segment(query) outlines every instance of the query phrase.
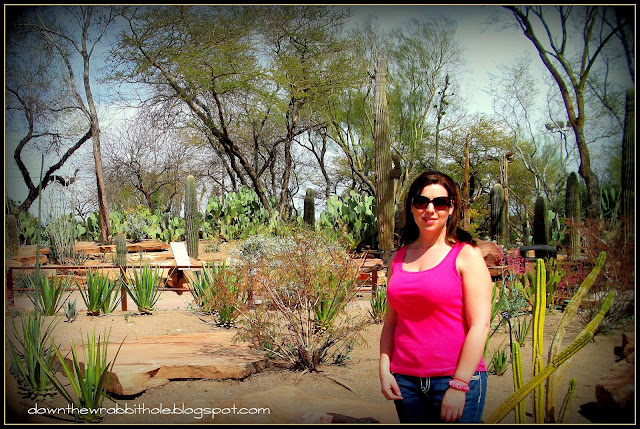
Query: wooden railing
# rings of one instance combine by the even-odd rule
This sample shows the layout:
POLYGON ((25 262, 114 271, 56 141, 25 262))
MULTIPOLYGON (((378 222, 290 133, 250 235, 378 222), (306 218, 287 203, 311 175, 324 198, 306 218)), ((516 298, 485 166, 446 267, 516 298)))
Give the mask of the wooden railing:
MULTIPOLYGON (((86 266, 54 265, 38 266, 39 270, 55 270, 57 275, 72 275, 85 272, 88 270, 110 270, 119 269, 120 280, 124 281, 126 274, 128 268, 139 268, 139 265, 128 265, 124 266, 114 265, 86 266)), ((173 291, 179 294, 190 291, 189 287, 180 287, 180 283, 182 276, 182 270, 194 269, 194 266, 166 266, 158 265, 157 267, 161 269, 168 269, 166 284, 158 289, 173 291), (169 284, 173 286, 165 286, 169 284)), ((14 300, 14 292, 19 291, 33 291, 33 288, 15 287, 14 271, 22 271, 35 270, 37 266, 21 266, 19 267, 6 267, 6 284, 5 288, 6 298, 8 306, 13 306, 14 300)), ((123 311, 127 311, 127 295, 125 287, 121 285, 121 306, 123 311)), ((69 291, 79 290, 80 286, 68 288, 69 291)), ((186 285, 186 280, 182 283, 186 285)))

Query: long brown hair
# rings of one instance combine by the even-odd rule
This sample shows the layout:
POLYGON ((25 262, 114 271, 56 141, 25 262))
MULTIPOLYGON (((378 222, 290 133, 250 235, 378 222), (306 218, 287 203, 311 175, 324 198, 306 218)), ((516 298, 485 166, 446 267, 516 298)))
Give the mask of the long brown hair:
POLYGON ((458 227, 458 222, 460 218, 461 208, 461 196, 459 188, 452 178, 444 173, 436 171, 426 171, 416 178, 410 186, 405 199, 405 225, 401 233, 400 242, 400 246, 408 245, 418 239, 419 235, 419 230, 411 211, 411 204, 414 196, 419 195, 426 186, 436 184, 443 186, 446 190, 453 203, 453 211, 449 217, 447 222, 446 235, 446 241, 452 244, 459 242, 465 242, 475 245, 475 241, 469 233, 458 227))

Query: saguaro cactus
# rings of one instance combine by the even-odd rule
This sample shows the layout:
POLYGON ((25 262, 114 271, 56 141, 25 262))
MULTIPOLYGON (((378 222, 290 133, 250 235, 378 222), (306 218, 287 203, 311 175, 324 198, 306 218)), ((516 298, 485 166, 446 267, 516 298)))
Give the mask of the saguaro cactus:
POLYGON ((491 235, 496 241, 500 241, 504 240, 505 222, 505 213, 506 213, 504 201, 504 189, 501 184, 496 183, 493 187, 490 193, 491 214, 491 235))
POLYGON ((314 190, 311 188, 307 188, 304 201, 304 208, 303 217, 304 223, 308 225, 313 226, 315 222, 315 205, 314 190))
POLYGON ((14 215, 8 215, 6 218, 6 241, 7 251, 12 253, 18 250, 19 244, 19 239, 17 219, 14 215))
POLYGON ((383 259, 387 259, 393 249, 394 217, 394 191, 392 173, 392 162, 390 146, 390 130, 386 91, 386 59, 381 55, 377 61, 375 80, 374 107, 374 132, 375 154, 376 197, 377 217, 380 249, 383 253, 383 259))
POLYGON ((549 240, 549 224, 547 202, 546 198, 542 195, 539 195, 536 200, 535 204, 534 213, 533 238, 533 244, 538 244, 547 245, 549 240))
POLYGON ((200 226, 199 223, 197 198, 196 191, 195 179, 191 174, 187 178, 185 198, 185 206, 184 213, 185 219, 186 241, 187 253, 190 258, 197 259, 198 255, 199 235, 200 226))
POLYGON ((580 204, 578 186, 578 178, 576 172, 571 172, 567 178, 565 206, 565 216, 571 221, 568 229, 569 247, 569 253, 572 258, 576 258, 579 254, 580 250, 580 235, 575 224, 580 220, 580 204))
POLYGON ((121 267, 126 265, 126 252, 127 254, 126 245, 126 237, 124 233, 117 233, 114 239, 115 240, 116 252, 115 265, 121 266, 121 267))

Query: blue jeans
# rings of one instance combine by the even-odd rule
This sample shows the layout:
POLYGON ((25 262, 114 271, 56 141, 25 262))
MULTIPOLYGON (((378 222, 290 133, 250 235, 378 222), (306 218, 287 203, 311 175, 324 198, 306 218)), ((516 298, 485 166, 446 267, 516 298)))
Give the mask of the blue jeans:
MULTIPOLYGON (((444 422, 440 417, 442 400, 445 392, 449 387, 450 376, 438 377, 421 377, 409 376, 393 373, 399 386, 403 400, 394 400, 400 423, 440 423, 444 422)), ((470 382, 470 389, 467 393, 462 417, 455 423, 480 423, 484 407, 487 385, 487 372, 476 372, 470 382)))

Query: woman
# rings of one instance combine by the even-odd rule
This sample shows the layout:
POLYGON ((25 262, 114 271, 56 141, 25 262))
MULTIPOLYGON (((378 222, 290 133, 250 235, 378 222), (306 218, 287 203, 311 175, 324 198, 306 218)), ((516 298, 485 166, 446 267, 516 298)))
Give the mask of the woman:
POLYGON ((400 422, 452 422, 479 423, 482 415, 487 387, 487 377, 483 354, 490 324, 491 296, 492 280, 482 255, 469 234, 457 227, 461 202, 459 189, 451 177, 439 172, 425 172, 414 181, 409 189, 405 203, 406 225, 401 237, 400 247, 392 260, 387 292, 388 306, 381 335, 379 372, 382 393, 387 399, 394 400, 400 422))

